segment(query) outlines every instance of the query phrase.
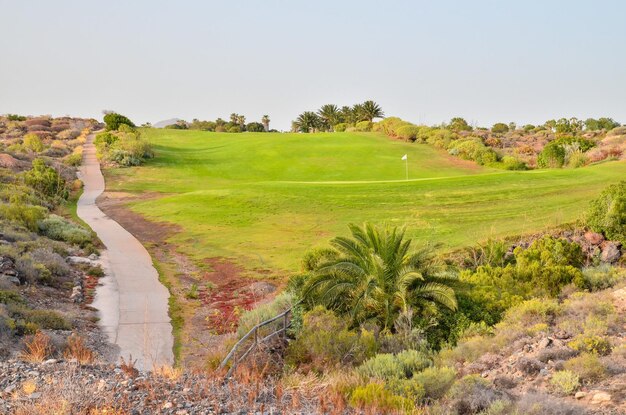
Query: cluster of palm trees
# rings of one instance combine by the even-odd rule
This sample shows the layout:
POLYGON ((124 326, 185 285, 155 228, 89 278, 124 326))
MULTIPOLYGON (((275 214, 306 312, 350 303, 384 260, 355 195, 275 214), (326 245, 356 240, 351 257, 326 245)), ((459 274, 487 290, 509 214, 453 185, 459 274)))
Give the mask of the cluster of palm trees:
POLYGON ((435 311, 441 307, 455 311, 457 307, 455 289, 458 285, 456 276, 448 272, 444 264, 435 257, 431 248, 411 249, 411 240, 405 238, 405 233, 403 229, 389 227, 379 228, 367 223, 362 226, 350 225, 351 237, 337 237, 331 241, 332 249, 325 252, 321 259, 313 265, 311 273, 305 276, 300 291, 304 304, 310 307, 321 305, 342 315, 348 316, 354 326, 370 321, 377 323, 382 330, 392 331, 398 316, 414 311, 435 311))
POLYGON ((347 106, 339 107, 334 104, 328 104, 324 105, 316 112, 310 111, 306 111, 299 115, 296 120, 292 122, 292 131, 297 132, 333 131, 334 125, 345 123, 349 125, 354 125, 359 122, 364 121, 372 121, 376 118, 383 118, 384 114, 381 107, 375 101, 369 100, 351 107, 347 106))

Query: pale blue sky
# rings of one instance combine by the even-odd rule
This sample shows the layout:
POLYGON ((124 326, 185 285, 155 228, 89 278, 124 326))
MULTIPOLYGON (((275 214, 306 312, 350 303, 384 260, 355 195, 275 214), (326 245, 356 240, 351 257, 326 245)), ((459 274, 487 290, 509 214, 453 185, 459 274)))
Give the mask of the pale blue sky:
POLYGON ((300 111, 316 109, 324 103, 351 104, 368 99, 375 99, 387 113, 416 122, 437 123, 458 115, 486 127, 497 121, 540 122, 559 116, 595 117, 608 116, 626 123, 626 1, 552 1, 548 0, 502 1, 296 1, 265 0, 211 1, 170 1, 0 0, 0 113, 45 114, 101 117, 102 109, 112 109, 127 114, 137 122, 156 121, 172 117, 210 119, 236 112, 247 115, 249 122, 269 113, 274 128, 287 129, 300 111))

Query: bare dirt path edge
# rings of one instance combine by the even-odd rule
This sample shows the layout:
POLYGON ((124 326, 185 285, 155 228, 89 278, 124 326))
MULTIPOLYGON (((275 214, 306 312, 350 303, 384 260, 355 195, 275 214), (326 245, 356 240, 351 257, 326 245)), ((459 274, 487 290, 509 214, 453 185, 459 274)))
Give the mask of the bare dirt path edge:
POLYGON ((96 154, 93 135, 90 135, 84 147, 83 160, 79 175, 84 185, 84 190, 77 204, 77 215, 94 230, 106 248, 101 257, 107 276, 96 290, 93 306, 99 310, 100 325, 112 344, 119 346, 119 356, 127 360, 132 357, 139 369, 149 370, 156 366, 174 364, 172 327, 168 311, 169 292, 159 281, 158 273, 147 250, 138 240, 118 223, 103 213, 96 204, 96 199, 105 190, 105 183, 96 154))

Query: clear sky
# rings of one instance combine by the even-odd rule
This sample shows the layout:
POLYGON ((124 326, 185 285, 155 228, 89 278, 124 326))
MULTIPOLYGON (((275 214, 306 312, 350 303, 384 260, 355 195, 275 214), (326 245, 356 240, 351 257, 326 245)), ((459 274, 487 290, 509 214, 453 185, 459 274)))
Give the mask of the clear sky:
POLYGON ((315 110, 324 103, 351 104, 368 99, 376 100, 388 115, 396 115, 414 122, 433 124, 458 116, 485 127, 497 122, 536 123, 562 116, 582 118, 608 116, 626 124, 626 1, 616 0, 433 1, 248 0, 208 1, 113 0, 103 1, 67 0, 0 0, 0 113, 43 114, 101 117, 103 108, 123 113, 140 123, 177 117, 189 120, 227 118, 232 111, 246 115, 249 122, 269 113, 274 128, 288 129, 291 121, 303 110, 315 110))

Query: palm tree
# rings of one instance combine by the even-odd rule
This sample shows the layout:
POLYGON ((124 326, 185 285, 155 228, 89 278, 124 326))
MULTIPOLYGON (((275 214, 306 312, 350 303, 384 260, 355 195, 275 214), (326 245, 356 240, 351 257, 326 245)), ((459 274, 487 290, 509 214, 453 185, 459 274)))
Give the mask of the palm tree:
POLYGON ((364 119, 371 122, 375 118, 384 118, 384 113, 379 105, 371 100, 369 100, 364 102, 364 103, 360 105, 361 109, 361 114, 364 119))
POLYGON ((231 113, 230 116, 230 122, 233 124, 238 124, 238 118, 240 116, 236 113, 231 113))
POLYGON ((435 257, 429 247, 411 251, 411 240, 405 239, 405 230, 394 227, 377 228, 367 222, 362 227, 349 225, 353 237, 337 237, 330 242, 337 254, 327 256, 305 280, 302 290, 303 300, 310 306, 320 304, 341 314, 349 315, 355 326, 367 321, 376 321, 384 330, 391 331, 398 315, 413 308, 420 310, 443 307, 452 310, 457 308, 456 296, 453 287, 456 283, 456 278, 445 271, 444 267, 435 257))
POLYGON ((298 118, 294 121, 293 126, 296 130, 304 133, 308 133, 313 131, 320 127, 320 118, 315 113, 310 111, 306 111, 298 116, 298 118))
POLYGON ((244 131, 246 118, 244 115, 237 115, 236 122, 240 127, 242 131, 244 131))
POLYGON ((349 106, 342 106, 340 112, 340 117, 342 121, 343 122, 351 124, 354 124, 356 120, 355 121, 355 116, 353 112, 353 109, 349 106))
POLYGON ((318 112, 318 114, 321 119, 323 123, 327 128, 328 130, 332 130, 333 126, 339 123, 340 117, 340 113, 339 109, 336 105, 332 104, 327 104, 322 106, 318 112))
POLYGON ((352 108, 352 114, 354 122, 355 123, 366 120, 367 119, 362 104, 355 104, 352 108))
POLYGON ((267 133, 269 130, 269 126, 270 120, 269 115, 263 115, 261 122, 263 124, 264 128, 264 129, 267 133))

